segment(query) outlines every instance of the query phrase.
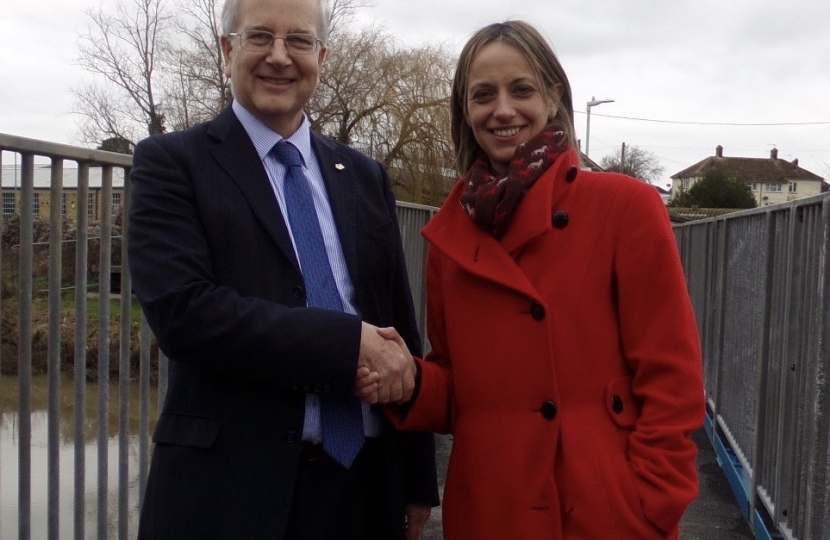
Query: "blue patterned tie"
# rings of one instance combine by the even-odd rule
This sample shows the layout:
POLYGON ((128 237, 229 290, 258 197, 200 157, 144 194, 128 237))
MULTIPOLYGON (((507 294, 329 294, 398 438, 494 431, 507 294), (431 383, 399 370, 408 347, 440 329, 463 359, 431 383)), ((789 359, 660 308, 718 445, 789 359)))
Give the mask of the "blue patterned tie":
MULTIPOLYGON (((277 159, 286 166, 284 189, 288 217, 305 283, 308 306, 340 311, 344 310, 329 262, 309 183, 303 171, 300 153, 295 146, 283 140, 276 144, 272 150, 277 159)), ((355 397, 340 397, 319 395, 323 446, 330 456, 345 467, 349 468, 364 442, 363 423, 360 401, 355 397)))

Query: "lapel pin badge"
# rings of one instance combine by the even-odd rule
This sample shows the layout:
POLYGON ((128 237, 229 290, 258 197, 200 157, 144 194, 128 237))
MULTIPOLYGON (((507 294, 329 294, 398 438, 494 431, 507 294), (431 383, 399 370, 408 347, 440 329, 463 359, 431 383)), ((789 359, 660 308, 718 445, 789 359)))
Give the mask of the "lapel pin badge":
POLYGON ((338 170, 344 170, 345 168, 343 164, 341 163, 337 163, 333 166, 338 170))

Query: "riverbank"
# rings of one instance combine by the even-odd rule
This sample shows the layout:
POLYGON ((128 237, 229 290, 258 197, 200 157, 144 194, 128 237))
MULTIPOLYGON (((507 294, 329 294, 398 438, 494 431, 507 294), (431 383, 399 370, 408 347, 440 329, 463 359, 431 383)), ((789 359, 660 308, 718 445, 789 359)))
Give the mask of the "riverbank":
MULTIPOLYGON (((19 370, 19 345, 20 319, 17 299, 3 299, 0 321, 0 375, 17 375, 19 370)), ((32 305, 31 371, 34 376, 48 372, 49 343, 49 323, 48 300, 41 294, 34 299, 32 305)), ((99 352, 101 345, 99 337, 100 305, 97 295, 89 294, 87 305, 87 317, 84 336, 86 341, 84 359, 86 366, 86 379, 91 382, 98 379, 99 352)), ((60 343, 59 348, 60 368, 62 372, 74 372, 76 337, 76 321, 73 298, 68 293, 63 301, 60 319, 60 343)), ((121 341, 121 299, 115 295, 110 299, 108 349, 110 378, 118 378, 119 373, 121 341)), ((141 311, 135 300, 131 305, 130 336, 130 376, 138 376, 140 360, 139 334, 141 311)), ((158 362, 158 347, 151 337, 151 379, 155 384, 158 362)))

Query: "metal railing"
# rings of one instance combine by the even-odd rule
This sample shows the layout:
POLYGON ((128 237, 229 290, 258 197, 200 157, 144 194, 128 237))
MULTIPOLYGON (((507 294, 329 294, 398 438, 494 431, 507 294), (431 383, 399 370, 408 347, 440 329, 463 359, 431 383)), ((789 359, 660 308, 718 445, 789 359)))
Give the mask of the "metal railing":
MULTIPOLYGON (((16 294, 0 296, 0 312, 14 311, 18 325, 13 335, 5 324, 0 355, 7 355, 16 343, 16 387, 0 397, 3 428, 12 425, 15 455, 0 441, 0 509, 14 508, 18 538, 124 539, 134 537, 137 512, 146 482, 152 426, 167 385, 167 359, 155 351, 148 327, 142 317, 137 329, 132 325, 134 305, 130 294, 112 294, 110 278, 114 265, 111 193, 114 175, 128 176, 132 157, 0 134, 0 161, 11 152, 21 161, 20 178, 15 187, 20 200, 19 245, 15 261, 0 251, 0 276, 5 290, 16 294), (76 204, 73 285, 64 288, 62 235, 61 196, 65 189, 77 189, 76 201, 87 201, 91 170, 101 177, 100 228, 97 261, 90 261, 87 205, 76 204), (35 160, 48 160, 51 170, 48 254, 35 252, 33 203, 35 160), (35 326, 36 312, 46 303, 45 412, 32 409, 40 393, 33 381, 34 338, 45 330, 35 326), (61 327, 71 312, 73 369, 61 373, 61 327), (41 462, 39 441, 33 441, 33 420, 46 416, 45 454, 41 462), (66 163, 77 167, 77 183, 68 188, 64 185, 66 163), (46 506, 33 513, 33 490, 46 493, 46 506), (111 345, 117 345, 117 365, 111 367, 111 345), (60 415, 68 408, 72 414, 67 428, 60 415), (48 284, 45 303, 38 291, 43 282, 48 284), (16 492, 11 496, 2 488, 16 482, 16 492), (91 351, 97 348, 97 363, 90 367, 91 351), (67 484, 72 488, 68 499, 61 496, 67 484), (62 454, 68 438, 70 459, 62 454), (130 363, 137 357, 137 376, 130 363), (73 474, 62 475, 61 465, 73 474), (117 332, 110 331, 117 317, 117 332), (119 375, 111 384, 110 372, 119 375), (109 468, 116 468, 114 483, 109 468)), ((830 391, 830 258, 830 194, 680 225, 674 228, 701 334, 707 401, 707 428, 745 516, 756 529, 765 528, 789 540, 830 539, 830 391)), ((426 245, 419 231, 435 212, 435 207, 398 203, 398 215, 416 311, 422 332, 426 315, 423 276, 426 245)), ((130 291, 126 244, 120 242, 121 291, 130 291)), ((8 513, 0 521, 0 537, 10 536, 8 513)), ((130 184, 125 181, 123 203, 129 204, 130 184)))
POLYGON ((429 348, 426 332, 426 295, 424 273, 423 271, 426 263, 427 243, 420 234, 421 230, 437 211, 435 207, 398 201, 397 206, 397 216, 402 237, 408 274, 418 325, 421 335, 424 355, 429 348))
POLYGON ((830 539, 830 502, 828 484, 830 461, 830 296, 830 193, 787 203, 674 226, 701 337, 707 402, 707 428, 744 514, 758 535, 759 528, 790 540, 830 539))
MULTIPOLYGON (((19 322, 17 336, 2 335, 3 342, 17 342, 17 422, 15 435, 17 451, 17 530, 19 539, 42 538, 57 539, 71 530, 73 538, 110 538, 114 529, 120 539, 128 537, 131 516, 130 499, 139 500, 130 479, 129 409, 132 299, 129 294, 114 296, 109 288, 112 265, 112 188, 114 171, 118 169, 127 178, 132 160, 129 156, 0 134, 0 150, 20 157, 19 214, 19 253, 16 272, 10 272, 8 261, 2 261, 0 272, 5 287, 18 293, 8 299, 16 302, 19 322), (43 463, 32 461, 33 436, 32 419, 38 416, 32 408, 33 380, 33 357, 34 322, 41 312, 32 284, 43 277, 41 256, 36 262, 33 237, 35 219, 33 208, 35 160, 48 160, 51 169, 48 255, 46 259, 48 291, 46 379, 47 383, 46 492, 45 525, 42 515, 32 516, 33 493, 34 480, 42 478, 43 463), (76 203, 75 225, 73 307, 66 308, 63 287, 63 222, 61 214, 65 164, 75 164, 77 201, 86 201, 90 185, 90 170, 100 168, 100 235, 97 264, 90 265, 87 204, 76 203), (61 426, 62 397, 62 320, 67 311, 73 313, 73 391, 69 407, 73 413, 70 431, 73 435, 71 524, 61 517, 67 505, 61 498, 61 463, 65 426, 61 426), (118 358, 117 412, 113 411, 110 396, 112 303, 119 305, 118 358), (87 424, 96 425, 95 441, 97 465, 94 471, 87 471, 87 424), (97 325, 91 333, 96 343, 90 347, 88 323, 90 291, 97 300, 97 325), (116 488, 113 495, 110 477, 111 438, 117 438, 116 488), (89 377, 95 379, 97 406, 92 418, 87 417, 89 377), (88 370, 89 350, 97 348, 97 367, 88 370), (96 266, 97 291, 90 288, 90 266, 96 266), (87 484, 96 482, 92 501, 87 501, 87 484), (95 518, 90 525, 88 505, 95 507, 95 518), (117 420, 115 434, 109 429, 114 416, 117 420), (8 282, 14 273, 15 283, 8 282)), ((148 460, 150 379, 149 341, 144 343, 139 370, 139 423, 146 428, 139 433, 140 490, 143 490, 148 460)), ((129 272, 123 272, 121 290, 130 291, 129 272)), ((126 261, 126 244, 121 242, 121 261, 126 261)), ((130 186, 125 182, 124 201, 129 201, 130 186)), ((0 454, 0 460, 7 461, 10 456, 0 454)), ((0 477, 0 482, 8 483, 11 479, 0 477)), ((9 420, 4 407, 3 422, 9 420)))
MULTIPOLYGON (((130 294, 130 277, 125 240, 120 241, 120 295, 110 292, 113 263, 112 191, 114 171, 120 171, 128 179, 132 156, 39 141, 0 133, 0 172, 4 153, 20 159, 20 179, 15 185, 20 202, 20 236, 16 262, 0 259, 0 281, 16 294, 0 299, 0 312, 14 308, 19 324, 15 335, 0 334, 3 346, 17 342, 17 388, 0 397, 3 427, 12 430, 13 445, 0 444, 0 487, 0 509, 16 508, 16 515, 1 514, 0 537, 11 537, 10 522, 16 519, 18 539, 125 539, 135 537, 139 505, 143 497, 149 463, 150 436, 167 384, 167 359, 155 349, 150 331, 142 315, 139 324, 133 325, 134 302, 130 294), (76 203, 73 284, 64 288, 61 195, 66 189, 77 189, 76 201, 87 201, 91 171, 99 167, 101 180, 99 252, 97 261, 89 261, 88 207, 76 203), (48 282, 47 317, 48 347, 45 373, 46 454, 42 462, 31 451, 40 449, 40 439, 33 439, 33 419, 40 419, 44 412, 32 409, 41 389, 33 381, 33 365, 37 364, 32 345, 40 329, 33 326, 42 303, 33 284, 48 282), (48 160, 51 167, 48 255, 35 253, 33 200, 35 160, 48 160), (61 372, 61 329, 68 314, 72 313, 72 374, 61 372), (63 186, 66 163, 77 167, 77 185, 63 186), (90 333, 97 348, 97 365, 87 368, 91 356, 90 333), (117 340, 117 367, 111 365, 111 339, 117 340), (46 508, 32 508, 40 499, 32 494, 46 492, 46 508), (9 494, 3 488, 16 481, 17 493, 9 494), (137 382, 130 360, 138 357, 137 382), (62 474, 61 467, 71 463, 72 475, 62 474), (88 330, 90 319, 98 319, 93 332, 88 330), (91 415, 86 412, 94 396, 95 406, 91 415), (110 468, 114 463, 116 483, 111 481, 110 468), (97 310, 90 313, 89 304, 97 300, 97 310), (112 332, 112 321, 118 317, 117 332, 112 332), (67 383, 71 384, 71 399, 65 395, 67 383), (67 485, 72 486, 69 497, 62 496, 67 485), (71 420, 60 420, 69 408, 71 420), (16 447, 16 457, 3 451, 16 447), (110 373, 117 373, 117 381, 110 382, 110 373), (90 424, 96 429, 92 437, 88 433, 90 424), (68 306, 66 294, 74 296, 68 306)), ((426 245, 419 232, 437 208, 399 202, 398 215, 418 321, 423 335, 425 312, 423 273, 426 245)), ((130 199, 130 183, 125 180, 122 201, 126 207, 130 199)), ((121 234, 125 236, 128 223, 124 219, 121 234)))

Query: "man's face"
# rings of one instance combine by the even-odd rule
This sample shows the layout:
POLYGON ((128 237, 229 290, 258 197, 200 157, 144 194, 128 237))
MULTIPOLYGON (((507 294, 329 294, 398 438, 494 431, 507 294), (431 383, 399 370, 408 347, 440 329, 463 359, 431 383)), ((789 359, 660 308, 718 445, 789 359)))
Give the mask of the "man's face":
MULTIPOLYGON (((274 44, 268 51, 256 52, 242 48, 241 37, 222 36, 221 44, 225 60, 225 74, 230 77, 235 99, 265 124, 284 137, 288 137, 298 129, 302 118, 302 112, 317 84, 326 49, 322 47, 315 53, 306 55, 288 54, 283 40, 277 38, 274 44)), ((249 30, 266 30, 280 37, 293 32, 318 36, 321 14, 318 0, 239 0, 238 6, 236 34, 249 30)))

